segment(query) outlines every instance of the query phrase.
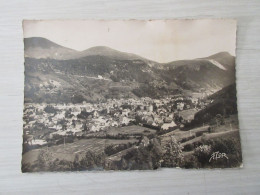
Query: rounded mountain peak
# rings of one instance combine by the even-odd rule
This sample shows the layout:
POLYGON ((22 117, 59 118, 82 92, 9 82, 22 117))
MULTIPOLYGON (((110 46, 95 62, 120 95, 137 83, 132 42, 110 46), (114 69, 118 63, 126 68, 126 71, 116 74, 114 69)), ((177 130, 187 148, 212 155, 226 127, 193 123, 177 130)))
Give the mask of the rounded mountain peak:
POLYGON ((35 48, 40 47, 38 48, 48 49, 52 47, 61 47, 61 46, 45 38, 39 37, 33 37, 29 38, 24 38, 24 43, 25 49, 31 48, 35 48))

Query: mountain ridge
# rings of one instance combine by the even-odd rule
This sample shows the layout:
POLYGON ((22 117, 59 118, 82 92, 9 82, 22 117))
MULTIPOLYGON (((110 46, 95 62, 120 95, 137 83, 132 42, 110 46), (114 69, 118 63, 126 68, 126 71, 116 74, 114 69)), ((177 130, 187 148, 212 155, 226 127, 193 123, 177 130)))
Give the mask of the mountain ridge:
MULTIPOLYGON (((155 66, 157 68, 164 68, 176 64, 177 67, 183 64, 187 63, 192 60, 196 60, 198 61, 207 59, 208 60, 212 59, 216 61, 222 65, 223 59, 230 58, 235 58, 235 57, 231 55, 227 52, 219 52, 210 56, 202 58, 197 58, 189 60, 178 60, 165 63, 160 63, 132 53, 124 52, 111 48, 107 46, 97 46, 91 47, 82 51, 71 49, 67 47, 62 46, 54 42, 42 37, 31 37, 27 38, 24 38, 24 46, 26 57, 35 58, 37 59, 42 58, 48 58, 60 60, 65 60, 81 58, 92 55, 102 55, 115 58, 115 59, 134 60, 142 60, 146 62, 151 66, 155 66), (28 50, 31 48, 38 49, 42 48, 41 52, 35 53, 31 50, 28 50), (52 50, 50 53, 46 50, 51 48, 56 48, 58 51, 52 50), (45 57, 43 53, 48 53, 45 57), (60 55, 52 55, 56 53, 60 55)), ((225 59, 224 64, 230 63, 230 59, 227 63, 225 59)))
POLYGON ((93 55, 100 55, 110 57, 115 59, 124 60, 142 60, 152 65, 159 63, 145 58, 138 55, 126 52, 119 51, 115 49, 111 48, 107 46, 97 46, 91 47, 82 51, 79 51, 62 46, 51 41, 45 38, 39 37, 31 37, 29 38, 24 38, 24 43, 25 57, 33 58, 38 59, 43 58, 47 58, 59 60, 66 60, 82 58, 93 55))
POLYGON ((144 97, 159 98, 166 95, 179 93, 183 90, 187 90, 197 92, 207 92, 211 93, 235 82, 234 57, 225 52, 215 54, 206 58, 190 60, 184 60, 161 64, 141 57, 137 55, 118 51, 105 46, 99 46, 90 48, 81 52, 69 49, 54 43, 45 39, 35 39, 40 41, 28 44, 27 40, 25 46, 25 68, 26 82, 25 93, 28 100, 42 102, 45 96, 49 102, 70 102, 72 98, 75 103, 74 93, 81 100, 85 100, 90 102, 104 100, 108 98, 144 97), (50 80, 61 83, 59 86, 53 86, 50 80))

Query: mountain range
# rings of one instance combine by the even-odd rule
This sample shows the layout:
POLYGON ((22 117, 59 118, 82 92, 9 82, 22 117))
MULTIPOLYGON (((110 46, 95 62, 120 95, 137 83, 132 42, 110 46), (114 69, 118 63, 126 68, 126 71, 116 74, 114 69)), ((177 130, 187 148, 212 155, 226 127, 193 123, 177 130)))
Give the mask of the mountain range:
POLYGON ((78 51, 64 47, 44 38, 38 37, 24 38, 25 62, 25 101, 32 102, 69 102, 78 103, 84 101, 93 102, 102 101, 108 98, 140 97, 147 96, 154 98, 158 98, 170 94, 182 93, 183 91, 212 93, 235 82, 235 57, 226 52, 221 52, 208 57, 189 60, 183 60, 166 63, 159 63, 142 57, 135 54, 127 53, 115 50, 108 47, 102 46, 93 47, 83 51, 78 51))
POLYGON ((26 38, 24 39, 25 51, 25 57, 35 58, 38 59, 43 58, 47 58, 59 60, 63 60, 76 59, 88 56, 93 56, 97 55, 109 57, 113 59, 120 60, 142 60, 149 63, 156 63, 152 61, 144 58, 135 54, 128 53, 124 52, 121 52, 105 46, 100 46, 92 47, 83 51, 78 51, 61 46, 44 38, 38 37, 33 37, 31 38, 26 38))

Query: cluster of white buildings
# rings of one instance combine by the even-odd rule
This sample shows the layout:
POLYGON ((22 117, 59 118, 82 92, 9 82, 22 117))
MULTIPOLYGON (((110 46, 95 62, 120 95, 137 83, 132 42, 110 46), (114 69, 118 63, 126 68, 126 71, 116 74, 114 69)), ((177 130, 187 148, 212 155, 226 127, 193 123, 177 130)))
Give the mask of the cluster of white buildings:
MULTIPOLYGON (((128 99, 108 99, 106 103, 100 103, 92 104, 84 102, 81 104, 48 104, 56 111, 50 112, 46 112, 46 106, 48 105, 44 103, 40 104, 26 104, 24 111, 24 130, 26 134, 32 134, 38 128, 53 130, 49 135, 51 138, 54 134, 65 135, 81 135, 87 132, 105 131, 110 127, 117 127, 129 125, 132 123, 147 124, 161 129, 162 130, 168 130, 169 128, 173 128, 177 126, 174 120, 177 112, 184 109, 185 103, 182 97, 168 97, 161 99, 153 99, 147 97, 136 99, 132 98, 128 99), (177 105, 173 102, 178 101, 177 105)), ((193 103, 197 103, 195 99, 193 103)))

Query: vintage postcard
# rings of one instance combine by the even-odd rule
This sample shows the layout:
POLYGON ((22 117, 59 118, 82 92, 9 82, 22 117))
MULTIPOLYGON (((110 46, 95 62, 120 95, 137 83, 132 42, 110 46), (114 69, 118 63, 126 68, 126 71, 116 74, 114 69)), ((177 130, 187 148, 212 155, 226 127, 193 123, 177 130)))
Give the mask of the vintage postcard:
POLYGON ((229 168, 242 166, 242 159, 237 108, 235 66, 236 32, 236 21, 228 19, 202 19, 198 20, 75 20, 23 20, 25 69, 23 131, 22 172, 53 171, 110 170, 143 170, 170 167, 193 168, 229 168))

